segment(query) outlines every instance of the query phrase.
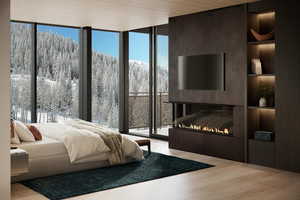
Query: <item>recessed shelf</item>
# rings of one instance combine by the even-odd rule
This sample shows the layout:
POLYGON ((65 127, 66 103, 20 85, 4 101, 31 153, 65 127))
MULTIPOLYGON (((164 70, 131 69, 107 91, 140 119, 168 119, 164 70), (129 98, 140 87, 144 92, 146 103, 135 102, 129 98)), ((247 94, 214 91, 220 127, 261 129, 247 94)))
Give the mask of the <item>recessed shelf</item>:
POLYGON ((266 107, 252 106, 248 106, 248 109, 262 109, 275 110, 275 107, 266 107))
POLYGON ((271 77, 276 75, 274 74, 248 74, 249 77, 257 77, 270 76, 271 77))
POLYGON ((268 40, 264 41, 251 41, 247 43, 250 45, 256 45, 271 44, 275 44, 275 40, 268 40))
POLYGON ((275 10, 273 9, 269 9, 271 10, 257 11, 251 11, 247 12, 250 14, 261 15, 271 14, 275 15, 275 10))

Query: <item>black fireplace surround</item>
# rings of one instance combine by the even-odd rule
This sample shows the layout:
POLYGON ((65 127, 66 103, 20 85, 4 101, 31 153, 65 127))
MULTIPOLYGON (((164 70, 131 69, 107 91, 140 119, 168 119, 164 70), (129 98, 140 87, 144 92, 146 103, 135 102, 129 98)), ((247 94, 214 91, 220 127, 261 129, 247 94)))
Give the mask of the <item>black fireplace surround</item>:
POLYGON ((236 106, 212 104, 188 103, 183 103, 175 102, 175 118, 173 128, 169 128, 169 147, 176 149, 213 156, 239 161, 243 161, 244 157, 243 153, 243 135, 241 134, 244 127, 242 122, 243 118, 243 106, 236 106))

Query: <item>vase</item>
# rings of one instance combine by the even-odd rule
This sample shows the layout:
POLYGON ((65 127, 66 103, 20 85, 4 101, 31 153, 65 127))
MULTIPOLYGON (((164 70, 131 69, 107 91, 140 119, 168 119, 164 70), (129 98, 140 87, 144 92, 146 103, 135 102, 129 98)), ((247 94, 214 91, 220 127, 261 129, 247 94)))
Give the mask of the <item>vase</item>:
POLYGON ((261 97, 259 100, 259 107, 266 107, 267 105, 267 101, 265 97, 261 97))

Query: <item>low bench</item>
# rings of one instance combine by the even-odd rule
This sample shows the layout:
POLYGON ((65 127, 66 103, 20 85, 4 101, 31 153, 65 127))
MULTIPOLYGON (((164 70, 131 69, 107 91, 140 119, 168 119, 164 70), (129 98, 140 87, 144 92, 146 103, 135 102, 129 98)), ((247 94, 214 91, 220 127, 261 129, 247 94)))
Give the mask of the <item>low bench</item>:
POLYGON ((151 143, 149 139, 142 139, 138 140, 135 140, 136 143, 140 146, 147 146, 148 148, 148 154, 151 154, 151 143))

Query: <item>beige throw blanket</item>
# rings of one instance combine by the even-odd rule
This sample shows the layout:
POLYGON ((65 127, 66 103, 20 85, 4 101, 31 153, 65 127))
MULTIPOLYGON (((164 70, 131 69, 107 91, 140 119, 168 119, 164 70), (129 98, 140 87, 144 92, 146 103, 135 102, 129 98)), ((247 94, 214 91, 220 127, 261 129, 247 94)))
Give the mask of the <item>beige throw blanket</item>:
POLYGON ((94 123, 89 122, 82 120, 77 119, 75 120, 70 120, 63 122, 66 124, 75 128, 88 130, 101 136, 106 145, 110 148, 111 152, 111 156, 109 157, 109 161, 111 165, 120 164, 124 163, 126 160, 125 161, 125 156, 122 147, 122 135, 109 129, 103 127, 94 123))

